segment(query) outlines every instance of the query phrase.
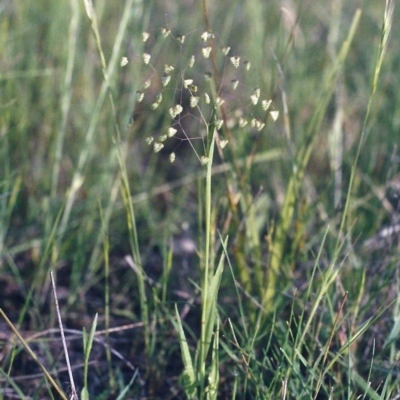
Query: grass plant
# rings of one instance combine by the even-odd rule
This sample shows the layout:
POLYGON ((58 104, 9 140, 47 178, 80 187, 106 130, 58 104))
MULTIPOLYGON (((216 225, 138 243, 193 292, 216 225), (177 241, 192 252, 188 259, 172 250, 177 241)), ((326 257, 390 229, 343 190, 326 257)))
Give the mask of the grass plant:
POLYGON ((64 3, 6 2, 0 10, 0 172, 0 398, 162 399, 396 399, 400 390, 398 375, 399 291, 399 219, 393 192, 400 167, 398 144, 397 43, 389 37, 397 35, 395 2, 363 2, 358 5, 341 0, 314 2, 229 2, 229 8, 217 2, 168 2, 129 0, 115 4, 102 0, 64 3), (57 307, 52 302, 52 283, 56 299, 57 307), (390 185, 392 199, 384 198, 390 185))

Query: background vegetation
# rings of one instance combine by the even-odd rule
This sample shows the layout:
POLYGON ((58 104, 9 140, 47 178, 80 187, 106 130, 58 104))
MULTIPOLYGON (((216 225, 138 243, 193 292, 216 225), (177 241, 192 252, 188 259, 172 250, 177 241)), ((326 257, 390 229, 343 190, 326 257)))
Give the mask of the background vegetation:
POLYGON ((398 106, 400 48, 395 38, 400 34, 392 1, 270 1, 222 2, 135 0, 112 2, 68 1, 3 2, 0 6, 0 267, 0 398, 68 398, 75 386, 70 386, 53 299, 49 271, 54 273, 70 360, 79 398, 113 399, 118 398, 381 399, 395 399, 399 392, 398 366, 399 294, 397 217, 400 110, 398 106), (387 202, 385 190, 394 190, 394 201, 387 202), (55 378, 53 383, 43 374, 40 364, 55 378), (183 106, 171 119, 171 107, 183 106))

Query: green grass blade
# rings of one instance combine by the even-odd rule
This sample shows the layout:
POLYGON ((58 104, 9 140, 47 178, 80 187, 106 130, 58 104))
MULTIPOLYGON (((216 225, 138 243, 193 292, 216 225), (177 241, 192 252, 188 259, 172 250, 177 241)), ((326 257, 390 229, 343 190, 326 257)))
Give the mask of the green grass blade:
POLYGON ((176 320, 175 324, 179 334, 182 360, 184 365, 184 370, 182 376, 183 383, 184 389, 188 399, 197 399, 197 383, 196 375, 189 348, 183 328, 179 313, 176 305, 175 307, 176 320))
POLYGON ((93 321, 89 336, 87 334, 85 329, 83 329, 83 335, 84 361, 84 386, 81 392, 81 400, 89 400, 88 381, 89 359, 93 343, 97 325, 98 314, 96 313, 95 317, 93 321))

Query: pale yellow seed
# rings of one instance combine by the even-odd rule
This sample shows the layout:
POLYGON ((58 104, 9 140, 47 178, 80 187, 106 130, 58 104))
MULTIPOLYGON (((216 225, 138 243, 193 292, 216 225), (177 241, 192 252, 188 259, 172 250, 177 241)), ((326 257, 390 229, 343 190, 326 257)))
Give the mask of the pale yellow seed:
POLYGON ((207 59, 208 58, 209 58, 212 48, 211 46, 207 46, 207 47, 202 48, 202 53, 203 57, 207 59))
POLYGON ((193 79, 186 79, 182 82, 184 83, 184 88, 185 88, 187 89, 189 84, 190 86, 193 82, 193 79))
POLYGON ((223 120, 221 119, 217 119, 215 122, 215 126, 217 130, 220 130, 223 125, 223 120))
POLYGON ((251 126, 255 128, 257 131, 261 131, 265 125, 264 123, 260 121, 255 118, 254 117, 251 121, 251 126))
POLYGON ((161 30, 162 33, 164 37, 165 37, 169 36, 170 32, 171 31, 167 28, 165 27, 164 26, 161 30))
POLYGON ((226 46, 222 48, 222 51, 225 56, 229 53, 230 49, 230 47, 228 46, 226 46))
POLYGON ((224 99, 220 98, 222 97, 217 97, 216 102, 216 107, 217 107, 221 106, 224 102, 224 99))
POLYGON ((143 88, 145 89, 149 88, 151 84, 151 79, 149 79, 144 83, 143 88))
POLYGON ((264 127, 265 125, 266 124, 260 121, 257 121, 256 125, 256 129, 259 131, 261 131, 264 127))
POLYGON ((163 87, 166 87, 170 81, 171 80, 171 76, 166 73, 165 72, 162 76, 161 80, 163 87))
POLYGON ((174 107, 170 107, 169 109, 169 113, 172 118, 174 118, 182 112, 183 110, 182 106, 178 104, 174 107))
POLYGON ((237 68, 239 67, 240 61, 240 57, 236 56, 232 56, 231 58, 230 56, 230 60, 234 67, 237 68))
POLYGON ((120 65, 122 67, 126 66, 128 63, 129 62, 127 56, 126 58, 125 56, 121 58, 120 65))
POLYGON ((210 104, 210 98, 208 94, 206 93, 204 93, 204 100, 206 104, 210 104))
POLYGON ((279 111, 271 111, 270 114, 273 120, 276 121, 278 119, 279 115, 279 111))
POLYGON ((154 145, 154 152, 157 153, 164 147, 164 144, 163 144, 159 142, 155 142, 154 145))
POLYGON ((253 94, 253 95, 250 96, 251 101, 253 105, 257 105, 259 98, 258 96, 257 98, 257 96, 253 94))
POLYGON ((137 91, 136 94, 136 98, 138 103, 139 103, 143 100, 144 96, 144 93, 140 91, 137 91))
POLYGON ((145 32, 142 33, 142 38, 143 42, 146 42, 150 36, 150 33, 145 31, 145 32))
POLYGON ((208 31, 207 33, 206 31, 202 33, 200 37, 201 37, 202 41, 204 41, 204 42, 208 40, 208 31))
POLYGON ((222 139, 218 141, 218 144, 221 149, 224 149, 228 143, 228 140, 222 139))
POLYGON ((187 89, 194 93, 197 93, 198 89, 199 88, 195 85, 188 85, 187 89))
POLYGON ((268 110, 272 102, 272 100, 262 100, 262 104, 261 102, 263 110, 266 111, 268 110))
POLYGON ((148 145, 151 145, 153 143, 154 139, 151 135, 149 138, 148 136, 145 140, 148 145))
POLYGON ((190 67, 188 68, 192 68, 194 65, 195 61, 195 57, 196 56, 192 55, 189 60, 188 66, 190 67))
POLYGON ((176 39, 177 39, 177 40, 181 45, 183 44, 185 40, 185 36, 183 35, 178 35, 176 39))
POLYGON ((201 155, 200 160, 201 165, 206 165, 208 163, 209 159, 210 158, 206 156, 202 156, 201 155))
POLYGON ((167 140, 168 136, 167 134, 163 134, 165 135, 161 135, 159 138, 159 142, 163 142, 167 140))
POLYGON ((239 117, 238 122, 239 127, 243 128, 245 126, 248 124, 248 121, 242 117, 239 117))
POLYGON ((199 101, 199 97, 197 96, 191 96, 190 99, 190 107, 193 108, 197 106, 199 101))
POLYGON ((215 36, 211 31, 206 31, 202 33, 200 37, 201 37, 202 41, 206 42, 207 41, 216 37, 215 36))
POLYGON ((245 70, 248 71, 250 70, 251 64, 250 62, 246 60, 243 64, 245 70))
POLYGON ((170 138, 174 136, 177 132, 177 130, 175 128, 171 127, 169 127, 168 130, 168 137, 170 137, 170 138))
POLYGON ((151 109, 154 110, 158 108, 160 103, 158 102, 154 102, 153 104, 152 102, 151 109))
POLYGON ((182 106, 178 104, 178 105, 175 106, 175 110, 177 114, 177 115, 181 113, 183 111, 183 107, 182 106))
POLYGON ((151 56, 150 54, 146 53, 144 53, 143 56, 143 60, 145 64, 148 64, 150 62, 151 56))
POLYGON ((165 64, 164 67, 164 73, 167 74, 171 73, 174 69, 175 68, 171 65, 165 64))
POLYGON ((239 80, 233 80, 231 81, 232 87, 233 88, 231 89, 236 90, 237 86, 238 88, 239 80))
POLYGON ((169 157, 170 162, 173 163, 175 160, 176 156, 174 152, 172 152, 169 157))

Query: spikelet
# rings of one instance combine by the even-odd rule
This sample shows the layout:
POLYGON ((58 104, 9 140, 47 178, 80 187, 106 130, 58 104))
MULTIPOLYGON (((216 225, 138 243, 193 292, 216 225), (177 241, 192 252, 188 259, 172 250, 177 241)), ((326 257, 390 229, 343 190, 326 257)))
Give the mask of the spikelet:
POLYGON ((228 144, 228 140, 224 139, 220 139, 222 140, 218 140, 218 142, 217 142, 220 148, 223 149, 224 149, 224 147, 228 144))
POLYGON ((150 33, 145 31, 143 32, 142 33, 142 38, 143 42, 146 42, 150 36, 150 33))
POLYGON ((279 115, 279 111, 270 111, 270 114, 274 122, 275 121, 278 119, 279 115))
POLYGON ((241 117, 239 117, 238 122, 239 127, 243 128, 244 127, 248 124, 248 122, 245 118, 241 117))
POLYGON ((171 79, 171 76, 166 73, 164 73, 161 78, 162 86, 165 87, 167 86, 171 79))
POLYGON ((196 56, 192 55, 189 60, 188 67, 191 68, 194 66, 195 61, 195 57, 196 56))
POLYGON ((208 163, 209 159, 210 158, 206 156, 202 156, 201 155, 200 160, 201 165, 206 165, 208 163))
POLYGON ((148 145, 151 145, 153 143, 154 139, 151 135, 149 138, 148 136, 145 140, 148 145))
POLYGON ((184 83, 184 88, 187 89, 188 89, 188 85, 191 85, 193 83, 193 79, 186 79, 182 82, 184 83))
POLYGON ((212 48, 211 46, 207 46, 202 48, 202 53, 203 57, 207 59, 208 58, 209 58, 212 48))
POLYGON ((153 148, 155 153, 158 153, 164 146, 165 145, 159 142, 155 142, 154 145, 154 147, 153 148))
POLYGON ((272 102, 272 100, 262 100, 262 104, 261 102, 263 110, 266 111, 268 110, 272 102))
POLYGON ((174 128, 173 127, 169 127, 168 130, 168 137, 170 137, 170 138, 174 136, 175 136, 175 135, 177 132, 178 131, 174 128))
POLYGON ((230 60, 232 64, 235 68, 238 68, 240 64, 240 57, 238 56, 233 56, 229 58, 231 59, 230 60))
POLYGON ((164 37, 165 38, 169 36, 170 32, 170 31, 167 27, 163 27, 161 30, 162 34, 164 37))
POLYGON ((143 59, 143 61, 145 64, 149 64, 151 57, 152 56, 148 53, 144 53, 142 57, 143 59))
POLYGON ((223 124, 223 120, 221 119, 216 119, 215 122, 215 126, 217 130, 220 130, 222 128, 223 124))
POLYGON ((183 44, 185 40, 185 35, 179 35, 176 37, 176 41, 177 40, 179 44, 183 45, 183 44))
POLYGON ((144 97, 144 93, 138 90, 136 93, 136 99, 138 103, 142 102, 142 101, 144 97))
POLYGON ((169 74, 175 69, 174 66, 167 64, 165 64, 164 67, 164 72, 165 74, 169 74))
POLYGON ((260 95, 260 88, 255 88, 253 93, 250 97, 251 101, 253 105, 257 105, 260 95))
POLYGON ((223 98, 222 100, 222 98, 218 96, 216 100, 216 107, 219 107, 225 102, 223 98))
POLYGON ((197 106, 199 101, 199 97, 197 96, 191 96, 190 99, 190 107, 193 108, 197 106))
POLYGON ((233 91, 234 89, 235 91, 239 83, 239 80, 235 79, 231 81, 233 91))
POLYGON ((177 106, 171 107, 169 109, 169 113, 172 118, 174 118, 178 115, 183 111, 183 107, 179 104, 175 105, 177 106))
POLYGON ((224 46, 222 49, 222 50, 223 53, 226 57, 230 51, 230 47, 228 46, 224 46))

